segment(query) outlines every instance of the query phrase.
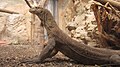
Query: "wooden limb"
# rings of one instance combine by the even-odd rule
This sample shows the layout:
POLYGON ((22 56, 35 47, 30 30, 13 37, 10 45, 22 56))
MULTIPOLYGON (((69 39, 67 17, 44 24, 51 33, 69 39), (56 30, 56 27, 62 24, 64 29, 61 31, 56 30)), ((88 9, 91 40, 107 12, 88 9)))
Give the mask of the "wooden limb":
POLYGON ((16 12, 4 9, 0 9, 0 13, 1 12, 12 14, 18 14, 20 13, 16 12))
POLYGON ((120 40, 115 37, 111 35, 111 36, 104 32, 104 35, 100 33, 101 36, 107 40, 108 40, 114 43, 116 47, 120 48, 120 44, 119 46, 120 40))
MULTIPOLYGON (((105 6, 98 2, 94 1, 92 2, 97 5, 105 8, 106 9, 111 10, 111 8, 105 6)), ((107 3, 109 3, 108 1, 107 3)))
POLYGON ((119 11, 120 9, 120 2, 117 2, 113 0, 95 0, 93 1, 97 1, 103 4, 106 4, 108 2, 113 6, 117 8, 119 11))
POLYGON ((25 0, 26 3, 31 9, 32 7, 30 4, 27 0, 25 0))
POLYGON ((100 11, 98 10, 98 6, 96 4, 92 4, 92 8, 94 12, 95 17, 97 22, 98 30, 100 32, 102 32, 101 26, 100 22, 101 24, 100 15, 100 11))
POLYGON ((120 17, 120 15, 119 15, 111 4, 109 4, 111 8, 115 14, 117 16, 118 16, 119 19, 120 17))
MULTIPOLYGON (((94 4, 91 6, 94 12, 95 17, 96 19, 98 30, 100 33, 103 33, 103 29, 106 27, 103 27, 107 25, 106 24, 108 23, 104 22, 107 16, 106 13, 107 15, 106 11, 107 13, 106 9, 110 10, 109 9, 107 6, 109 3, 106 3, 106 4, 102 10, 101 8, 102 12, 102 15, 100 12, 100 8, 99 10, 98 7, 99 5, 95 3, 96 4, 94 4), (102 22, 101 17, 101 16, 104 17, 102 22), (105 8, 105 9, 104 10, 104 8, 105 8)), ((99 38, 101 42, 101 45, 99 45, 100 47, 105 48, 109 48, 109 47, 105 39, 100 35, 99 34, 99 38)), ((101 4, 100 6, 102 6, 101 4)))

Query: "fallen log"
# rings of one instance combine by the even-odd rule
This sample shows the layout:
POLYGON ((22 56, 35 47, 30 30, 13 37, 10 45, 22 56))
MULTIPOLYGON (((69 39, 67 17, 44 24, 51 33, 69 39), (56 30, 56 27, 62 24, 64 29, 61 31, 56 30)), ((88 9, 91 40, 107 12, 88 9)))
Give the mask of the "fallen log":
POLYGON ((106 4, 108 1, 112 6, 116 7, 119 11, 120 9, 120 2, 118 2, 111 0, 93 0, 99 2, 103 4, 106 4))

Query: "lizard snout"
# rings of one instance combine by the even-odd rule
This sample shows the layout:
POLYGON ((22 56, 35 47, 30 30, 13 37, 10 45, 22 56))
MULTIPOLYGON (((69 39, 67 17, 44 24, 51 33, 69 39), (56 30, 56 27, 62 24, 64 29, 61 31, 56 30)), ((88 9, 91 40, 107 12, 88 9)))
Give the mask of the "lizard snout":
POLYGON ((33 8, 32 8, 28 10, 30 11, 28 12, 32 13, 36 13, 36 10, 33 8))

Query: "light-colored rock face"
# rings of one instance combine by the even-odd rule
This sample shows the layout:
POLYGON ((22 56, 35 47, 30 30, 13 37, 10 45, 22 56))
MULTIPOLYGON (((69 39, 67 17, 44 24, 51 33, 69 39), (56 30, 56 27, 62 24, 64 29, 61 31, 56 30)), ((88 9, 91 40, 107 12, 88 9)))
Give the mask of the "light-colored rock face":
MULTIPOLYGON (((21 14, 11 14, 13 15, 8 15, 10 16, 4 18, 7 20, 3 23, 5 23, 5 24, 0 27, 3 28, 0 30, 4 29, 5 28, 5 31, 3 32, 1 31, 2 37, 1 35, 1 39, 6 41, 8 44, 12 43, 16 44, 20 42, 23 43, 21 42, 26 42, 27 44, 28 38, 28 34, 26 25, 25 20, 25 16, 21 14), (1 27, 3 26, 5 27, 1 27)), ((2 23, 4 22, 2 22, 0 22, 2 23)))
POLYGON ((1 1, 0 6, 1 9, 6 7, 8 3, 4 2, 2 2, 1 1))
POLYGON ((6 21, 6 17, 0 17, 0 21, 1 19, 0 24, 0 32, 3 32, 5 28, 6 21))
POLYGON ((1 4, 0 8, 5 9, 12 11, 14 11, 19 13, 21 14, 13 14, 1 13, 0 16, 1 21, 0 22, 0 27, 1 25, 0 32, 0 38, 1 40, 5 40, 7 43, 8 44, 32 44, 28 42, 34 42, 34 44, 38 44, 37 45, 41 43, 42 39, 41 41, 41 38, 44 39, 44 34, 40 34, 43 33, 43 29, 44 28, 40 27, 40 21, 36 16, 35 20, 34 22, 33 19, 30 13, 29 12, 29 8, 25 2, 24 0, 23 1, 19 0, 2 0, 1 3, 8 3, 6 4, 7 5, 3 4, 3 7, 2 4, 1 4), (42 28, 42 32, 41 30, 42 28), (36 19, 37 18, 37 21, 36 19))
MULTIPOLYGON (((96 27, 97 27, 95 20, 94 14, 91 10, 90 8, 91 2, 91 0, 84 0, 86 1, 82 0, 74 0, 73 5, 71 3, 72 7, 71 6, 67 6, 67 8, 65 8, 70 10, 69 11, 70 12, 66 12, 64 10, 64 16, 63 16, 65 21, 63 22, 66 23, 66 29, 68 29, 68 35, 72 37, 74 39, 78 41, 82 41, 81 40, 86 43, 86 41, 88 45, 93 46, 97 46, 95 45, 96 43, 95 39, 92 39, 96 37, 94 36, 93 32, 96 31, 96 27), (69 17, 71 16, 70 11, 72 14, 72 10, 74 9, 73 13, 73 17, 69 17)), ((68 11, 69 10, 66 10, 67 11, 68 11)))

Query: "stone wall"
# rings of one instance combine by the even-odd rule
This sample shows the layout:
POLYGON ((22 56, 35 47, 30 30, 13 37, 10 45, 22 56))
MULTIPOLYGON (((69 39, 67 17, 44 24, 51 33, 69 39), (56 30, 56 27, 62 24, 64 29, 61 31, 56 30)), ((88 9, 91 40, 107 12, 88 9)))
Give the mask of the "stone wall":
POLYGON ((95 20, 94 14, 90 8, 91 2, 93 0, 68 0, 67 2, 63 1, 62 0, 61 4, 65 3, 61 9, 60 9, 61 11, 59 17, 60 15, 59 20, 59 24, 60 28, 72 38, 78 41, 82 41, 87 44, 91 46, 97 46, 96 40, 97 36, 96 38, 97 33, 96 35, 97 28, 96 28, 97 26, 95 20))
POLYGON ((12 11, 18 12, 21 14, 14 14, 0 13, 0 20, 1 18, 0 24, 1 28, 0 29, 0 40, 3 41, 3 40, 8 44, 29 44, 30 40, 30 38, 31 25, 30 21, 31 21, 30 14, 28 10, 29 10, 29 8, 24 1, 19 1, 21 0, 16 1, 12 0, 8 1, 10 0, 5 0, 0 3, 1 4, 0 8, 3 9, 11 10, 12 11))

